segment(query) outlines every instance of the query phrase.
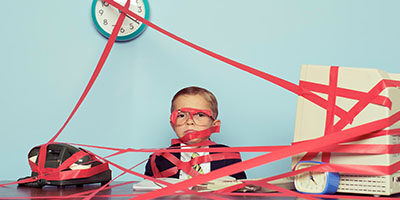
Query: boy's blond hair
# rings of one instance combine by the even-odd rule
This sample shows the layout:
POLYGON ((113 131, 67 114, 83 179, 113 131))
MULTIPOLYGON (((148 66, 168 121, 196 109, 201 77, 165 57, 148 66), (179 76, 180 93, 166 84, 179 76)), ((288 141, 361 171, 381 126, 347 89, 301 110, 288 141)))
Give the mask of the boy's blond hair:
POLYGON ((209 91, 203 88, 198 87, 194 86, 190 86, 192 87, 187 87, 182 89, 175 94, 171 102, 171 111, 172 113, 175 109, 174 106, 174 102, 179 96, 186 95, 200 95, 204 97, 207 102, 208 102, 212 112, 214 119, 217 119, 218 113, 218 105, 216 97, 209 91))

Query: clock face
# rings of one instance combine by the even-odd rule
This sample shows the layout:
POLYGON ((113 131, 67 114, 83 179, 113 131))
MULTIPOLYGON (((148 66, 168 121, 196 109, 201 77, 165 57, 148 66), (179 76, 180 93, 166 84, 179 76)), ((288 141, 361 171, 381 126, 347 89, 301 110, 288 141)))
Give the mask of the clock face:
MULTIPOLYGON (((99 32, 104 36, 108 38, 111 34, 120 14, 119 10, 103 0, 93 0, 92 9, 92 17, 96 27, 99 32)), ((127 14, 120 29, 116 41, 125 41, 133 39, 139 35, 143 32, 145 28, 145 24, 134 18, 128 15, 127 14)), ((136 14, 148 20, 149 10, 147 0, 131 0, 131 5, 130 3, 129 9, 136 14)), ((114 0, 118 3, 125 6, 126 0, 114 0)))
MULTIPOLYGON (((317 172, 307 171, 302 173, 295 176, 295 180, 294 182, 296 190, 303 193, 318 194, 332 194, 336 192, 338 188, 340 181, 340 174, 337 172, 317 172)), ((306 168, 316 165, 324 164, 323 162, 311 161, 301 161, 296 165, 295 169, 298 170, 306 168)))
MULTIPOLYGON (((296 175, 295 178, 295 186, 298 191, 306 193, 324 193, 327 183, 327 174, 324 172, 316 172, 308 171, 310 172, 306 172, 296 175)), ((297 170, 305 168, 310 167, 317 164, 318 163, 299 163, 295 170, 297 170)))

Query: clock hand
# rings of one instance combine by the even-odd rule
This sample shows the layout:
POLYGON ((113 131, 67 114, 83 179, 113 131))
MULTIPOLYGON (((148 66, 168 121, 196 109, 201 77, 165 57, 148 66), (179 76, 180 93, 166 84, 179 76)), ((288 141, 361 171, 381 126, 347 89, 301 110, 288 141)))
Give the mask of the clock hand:
POLYGON ((309 173, 310 175, 310 179, 316 184, 317 184, 312 175, 310 171, 309 173))
POLYGON ((128 15, 125 16, 127 17, 138 24, 139 26, 139 23, 137 19, 135 19, 128 15))
MULTIPOLYGON (((127 14, 126 13, 126 17, 127 17, 138 24, 139 26, 140 22, 138 20, 132 17, 127 14)), ((120 14, 122 12, 116 8, 114 9, 117 9, 120 14)))

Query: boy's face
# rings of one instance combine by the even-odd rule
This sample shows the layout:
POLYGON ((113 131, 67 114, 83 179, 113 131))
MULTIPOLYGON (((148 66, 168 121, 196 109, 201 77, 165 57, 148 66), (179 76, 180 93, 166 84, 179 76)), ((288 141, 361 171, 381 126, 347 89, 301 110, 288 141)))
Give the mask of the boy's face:
MULTIPOLYGON (((201 110, 211 110, 209 103, 203 96, 199 95, 182 95, 178 97, 177 97, 173 103, 174 103, 174 110, 177 110, 183 108, 193 108, 201 110)), ((175 132, 178 137, 180 138, 187 134, 191 132, 204 130, 210 128, 214 126, 219 126, 220 124, 220 120, 212 120, 210 117, 209 123, 203 125, 199 125, 194 122, 192 118, 188 118, 186 122, 180 125, 174 125, 171 121, 171 125, 175 132)), ((209 139, 207 138, 195 138, 186 143, 189 144, 193 144, 207 140, 209 139)))

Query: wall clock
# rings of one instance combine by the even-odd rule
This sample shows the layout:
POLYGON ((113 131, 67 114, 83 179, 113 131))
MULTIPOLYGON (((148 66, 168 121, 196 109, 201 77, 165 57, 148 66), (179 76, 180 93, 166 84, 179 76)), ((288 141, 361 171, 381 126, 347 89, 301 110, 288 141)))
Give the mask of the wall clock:
MULTIPOLYGON (((91 10, 92 18, 96 28, 104 37, 109 38, 120 14, 119 10, 103 0, 93 0, 91 10)), ((134 18, 130 16, 126 15, 124 21, 116 39, 116 41, 126 41, 131 40, 135 38, 141 34, 145 30, 146 25, 134 18)), ((131 5, 130 3, 129 9, 143 18, 148 19, 149 15, 149 6, 147 0, 131 0, 131 5)), ((114 0, 118 3, 125 6, 126 0, 114 0)))

